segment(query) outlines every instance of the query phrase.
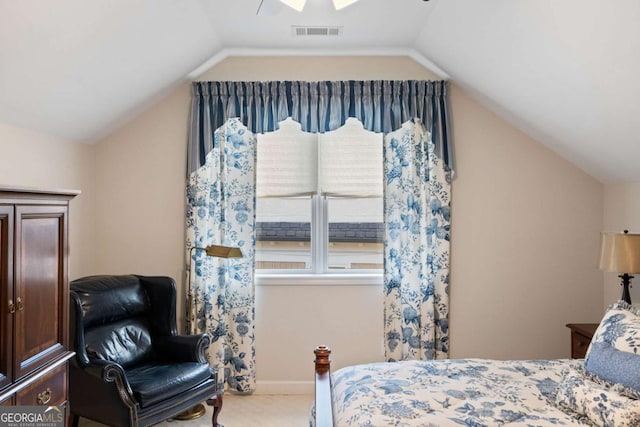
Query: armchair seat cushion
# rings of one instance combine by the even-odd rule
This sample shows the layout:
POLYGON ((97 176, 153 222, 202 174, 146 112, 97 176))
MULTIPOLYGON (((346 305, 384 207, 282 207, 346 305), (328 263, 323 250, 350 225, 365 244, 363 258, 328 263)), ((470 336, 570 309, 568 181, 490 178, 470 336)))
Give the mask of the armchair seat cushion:
POLYGON ((166 399, 179 395, 184 392, 211 378, 212 373, 208 364, 195 362, 188 362, 184 363, 153 363, 145 364, 126 370, 128 380, 134 396, 142 408, 146 408, 166 399))

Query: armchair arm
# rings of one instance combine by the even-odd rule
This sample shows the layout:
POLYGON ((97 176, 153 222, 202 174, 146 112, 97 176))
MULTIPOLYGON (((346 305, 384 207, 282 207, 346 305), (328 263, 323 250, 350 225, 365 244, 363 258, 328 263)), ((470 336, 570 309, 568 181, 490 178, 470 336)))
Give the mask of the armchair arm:
POLYGON ((196 335, 179 335, 156 337, 154 340, 153 345, 159 358, 170 361, 183 362, 194 362, 207 363, 205 351, 209 346, 211 340, 207 334, 198 334, 196 335))
POLYGON ((125 371, 121 365, 113 362, 93 359, 89 365, 83 366, 78 366, 84 373, 88 375, 90 383, 97 387, 103 387, 113 382, 120 398, 128 407, 133 407, 137 405, 132 390, 126 377, 125 371))

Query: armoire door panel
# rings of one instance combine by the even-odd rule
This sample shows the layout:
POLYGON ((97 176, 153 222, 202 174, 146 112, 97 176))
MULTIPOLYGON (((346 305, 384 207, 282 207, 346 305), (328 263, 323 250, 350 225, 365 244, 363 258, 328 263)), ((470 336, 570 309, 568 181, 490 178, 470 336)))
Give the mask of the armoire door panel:
POLYGON ((66 274, 64 259, 67 248, 65 231, 66 211, 65 207, 17 205, 16 210, 16 237, 15 282, 14 295, 16 308, 14 321, 16 330, 14 349, 15 361, 14 365, 15 377, 19 378, 36 369, 64 352, 66 333, 63 326, 61 309, 63 305, 66 274))
MULTIPOLYGON (((13 296, 13 273, 12 269, 13 263, 13 214, 14 210, 13 206, 0 205, 0 299, 3 303, 0 309, 0 333, 2 337, 11 337, 13 329, 13 315, 12 310, 13 296)), ((3 338, 0 342, 0 389, 1 389, 11 384, 13 378, 12 371, 12 340, 3 338)))

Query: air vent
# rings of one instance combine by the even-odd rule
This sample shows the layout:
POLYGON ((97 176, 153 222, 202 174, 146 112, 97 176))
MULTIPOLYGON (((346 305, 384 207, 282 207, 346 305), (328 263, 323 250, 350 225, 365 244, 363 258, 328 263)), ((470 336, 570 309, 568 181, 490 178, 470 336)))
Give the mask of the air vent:
POLYGON ((316 26, 292 26, 292 34, 295 36, 340 36, 342 33, 342 27, 316 26))

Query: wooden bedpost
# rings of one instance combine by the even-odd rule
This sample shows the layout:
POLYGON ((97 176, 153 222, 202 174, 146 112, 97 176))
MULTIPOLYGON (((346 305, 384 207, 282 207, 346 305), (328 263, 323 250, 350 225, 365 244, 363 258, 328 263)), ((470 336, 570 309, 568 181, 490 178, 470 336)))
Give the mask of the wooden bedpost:
POLYGON ((316 427, 333 427, 333 418, 331 388, 330 359, 331 350, 326 345, 319 345, 314 349, 315 359, 315 409, 316 427))
POLYGON ((315 361, 316 373, 324 374, 326 372, 330 370, 330 357, 331 351, 326 345, 320 345, 315 348, 314 353, 316 357, 315 361))

